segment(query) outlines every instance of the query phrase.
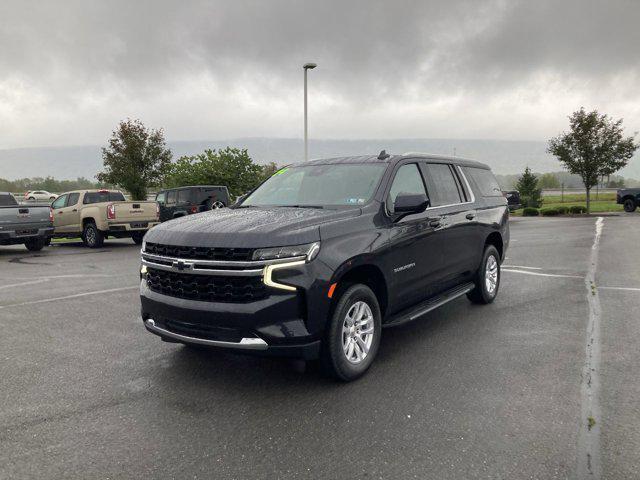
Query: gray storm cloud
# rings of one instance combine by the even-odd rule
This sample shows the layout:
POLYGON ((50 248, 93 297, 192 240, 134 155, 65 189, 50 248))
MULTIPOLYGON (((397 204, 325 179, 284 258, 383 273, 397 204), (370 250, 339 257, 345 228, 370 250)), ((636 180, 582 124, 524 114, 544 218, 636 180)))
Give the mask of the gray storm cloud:
POLYGON ((311 75, 311 127, 315 137, 450 137, 542 139, 565 127, 567 114, 583 105, 623 117, 631 128, 640 128, 640 57, 636 52, 640 41, 640 3, 633 1, 459 1, 441 2, 411 1, 243 1, 211 2, 123 1, 1 2, 0 11, 0 147, 103 142, 118 119, 137 116, 150 125, 165 127, 169 138, 180 139, 301 135, 301 64, 311 59, 320 65, 311 75))

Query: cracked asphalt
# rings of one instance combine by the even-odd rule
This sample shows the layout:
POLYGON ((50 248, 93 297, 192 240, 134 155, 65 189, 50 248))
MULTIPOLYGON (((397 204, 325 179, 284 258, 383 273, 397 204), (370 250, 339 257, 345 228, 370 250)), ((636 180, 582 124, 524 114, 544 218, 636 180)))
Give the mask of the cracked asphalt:
MULTIPOLYGON (((511 223, 512 242, 505 261, 499 296, 492 306, 476 306, 461 298, 408 325, 384 331, 379 356, 366 377, 347 385, 323 378, 314 368, 289 361, 193 350, 160 341, 142 328, 137 295, 139 249, 129 240, 108 241, 103 249, 91 251, 78 244, 64 244, 33 254, 20 247, 0 247, 0 478, 214 478, 218 479, 335 478, 531 479, 578 478, 585 451, 577 438, 584 427, 581 390, 589 314, 585 281, 594 238, 596 218, 514 218, 511 223)), ((640 236, 640 214, 604 218, 595 278, 600 307, 599 410, 597 440, 601 479, 640 479, 640 258, 636 245, 640 236)))

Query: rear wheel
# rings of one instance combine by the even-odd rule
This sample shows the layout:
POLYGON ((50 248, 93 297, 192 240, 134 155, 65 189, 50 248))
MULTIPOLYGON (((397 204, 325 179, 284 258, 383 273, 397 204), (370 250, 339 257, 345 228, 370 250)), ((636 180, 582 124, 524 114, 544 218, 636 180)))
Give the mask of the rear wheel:
POLYGON ((142 244, 143 238, 145 234, 145 232, 133 232, 131 237, 135 244, 140 245, 142 244))
POLYGON ((322 347, 321 358, 322 367, 325 372, 343 381, 352 381, 363 375, 368 369, 375 358, 379 347, 381 332, 381 314, 377 298, 370 288, 362 284, 357 284, 349 287, 340 297, 330 320, 322 347))
POLYGON ((82 239, 85 245, 90 248, 99 248, 103 245, 104 241, 104 235, 97 227, 94 222, 90 222, 85 225, 82 236, 82 239))
POLYGON ((494 301, 497 295, 500 283, 500 256, 494 245, 486 245, 481 264, 476 274, 475 283, 475 288, 466 295, 471 302, 479 304, 488 304, 494 301))
POLYGON ((37 239, 31 240, 25 242, 25 247, 30 251, 39 251, 43 249, 45 245, 45 240, 41 238, 37 239))
POLYGON ((637 207, 636 201, 631 198, 629 198, 624 201, 623 206, 625 211, 630 213, 635 211, 637 207))

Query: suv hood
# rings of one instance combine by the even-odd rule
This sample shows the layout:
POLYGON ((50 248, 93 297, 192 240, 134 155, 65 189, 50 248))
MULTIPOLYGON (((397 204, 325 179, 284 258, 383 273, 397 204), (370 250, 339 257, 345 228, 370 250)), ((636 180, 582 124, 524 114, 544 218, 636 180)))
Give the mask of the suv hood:
POLYGON ((145 236, 146 241, 171 245, 231 248, 261 248, 304 244, 320 240, 319 225, 325 223, 361 215, 360 208, 336 210, 286 207, 249 207, 236 209, 228 208, 210 211, 178 218, 161 224, 151 229, 145 236))

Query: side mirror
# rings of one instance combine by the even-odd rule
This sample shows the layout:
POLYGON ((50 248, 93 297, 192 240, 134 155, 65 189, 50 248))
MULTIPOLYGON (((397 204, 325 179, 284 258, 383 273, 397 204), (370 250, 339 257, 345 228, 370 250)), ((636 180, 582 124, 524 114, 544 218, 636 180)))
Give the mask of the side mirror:
POLYGON ((394 205, 394 213, 399 217, 395 220, 398 220, 406 215, 424 212, 429 205, 429 200, 425 194, 405 194, 401 193, 396 198, 394 205))

